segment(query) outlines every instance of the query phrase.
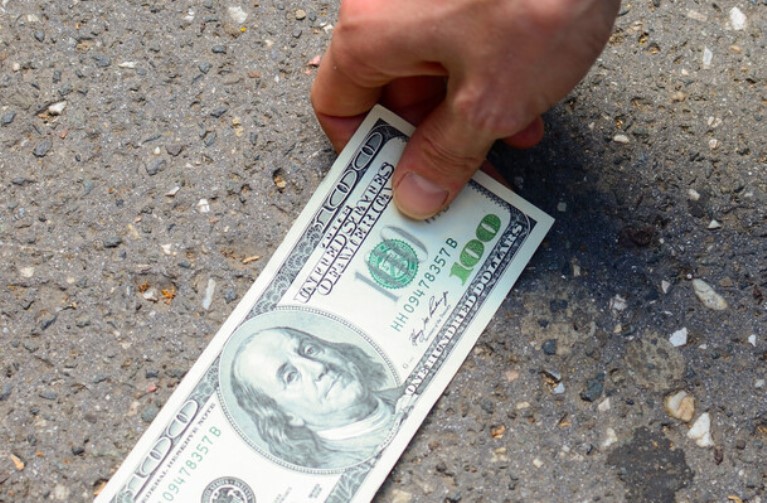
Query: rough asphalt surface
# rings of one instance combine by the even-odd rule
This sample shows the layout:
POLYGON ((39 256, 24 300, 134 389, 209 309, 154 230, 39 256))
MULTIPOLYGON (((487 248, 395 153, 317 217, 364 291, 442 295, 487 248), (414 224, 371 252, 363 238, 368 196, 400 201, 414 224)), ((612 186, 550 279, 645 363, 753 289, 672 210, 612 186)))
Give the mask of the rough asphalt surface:
MULTIPOLYGON (((494 151, 492 156, 517 191, 556 217, 556 226, 376 497, 379 502, 767 502, 767 104, 767 0, 709 2, 625 1, 609 46, 582 85, 547 116, 548 133, 542 145, 527 152, 494 151)), ((0 0, 0 502, 89 501, 115 470, 265 264, 335 158, 313 117, 307 93, 316 69, 311 63, 330 40, 338 4, 329 1, 155 0, 0 0)))

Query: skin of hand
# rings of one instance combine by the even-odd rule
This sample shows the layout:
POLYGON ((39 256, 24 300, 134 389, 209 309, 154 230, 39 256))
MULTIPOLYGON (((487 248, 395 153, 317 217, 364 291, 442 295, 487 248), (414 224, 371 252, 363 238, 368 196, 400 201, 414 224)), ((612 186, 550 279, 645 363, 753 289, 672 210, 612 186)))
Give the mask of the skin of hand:
POLYGON ((393 175, 394 199, 401 212, 415 219, 427 219, 449 204, 480 166, 494 141, 500 139, 520 148, 536 145, 544 133, 540 115, 564 97, 585 75, 608 41, 621 0, 343 0, 331 43, 323 57, 311 91, 312 103, 321 126, 336 149, 342 149, 373 105, 379 102, 418 126, 393 175))

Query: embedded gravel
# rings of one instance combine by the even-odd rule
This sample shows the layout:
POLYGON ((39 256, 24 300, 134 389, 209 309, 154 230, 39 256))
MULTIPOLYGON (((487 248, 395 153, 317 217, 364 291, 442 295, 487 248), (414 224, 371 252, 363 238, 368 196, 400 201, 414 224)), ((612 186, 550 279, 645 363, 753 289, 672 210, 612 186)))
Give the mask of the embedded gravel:
MULTIPOLYGON (((546 116, 547 135, 540 147, 519 153, 499 146, 490 154, 516 191, 557 218, 554 228, 376 497, 379 502, 767 502, 767 146, 767 1, 683 2, 644 0, 625 2, 608 47, 583 83, 546 116), (694 397, 694 414, 689 424, 669 414, 663 399, 681 389, 694 397), (699 298, 699 279, 718 297, 699 298), (710 446, 700 431, 710 417, 710 446), (687 340, 668 339, 684 327, 687 340)), ((0 0, 0 502, 88 501, 109 478, 266 263, 335 158, 314 118, 308 98, 316 60, 330 41, 337 2, 204 0, 102 2, 90 0, 0 0)))

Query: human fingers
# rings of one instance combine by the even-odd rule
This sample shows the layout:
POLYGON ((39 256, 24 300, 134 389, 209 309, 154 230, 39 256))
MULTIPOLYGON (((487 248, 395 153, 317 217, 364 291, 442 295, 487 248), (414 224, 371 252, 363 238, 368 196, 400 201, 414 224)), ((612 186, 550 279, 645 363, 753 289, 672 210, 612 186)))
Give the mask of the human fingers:
POLYGON ((543 139, 545 126, 543 119, 539 116, 530 123, 526 128, 511 136, 503 138, 504 143, 514 148, 523 149, 534 147, 536 145, 543 139))
POLYGON ((425 46, 420 29, 425 23, 418 14, 412 12, 416 7, 404 0, 399 0, 400 6, 392 6, 390 0, 345 0, 342 4, 333 38, 322 60, 311 91, 312 104, 320 123, 336 149, 340 149, 348 140, 365 115, 378 100, 412 122, 417 122, 430 111, 444 94, 444 80, 438 77, 446 75, 445 67, 420 53, 425 46))
POLYGON ((503 185, 510 188, 510 186, 508 182, 498 169, 489 161, 485 160, 481 165, 480 170, 487 174, 497 181, 503 185))
POLYGON ((382 86, 364 86, 348 76, 345 70, 337 65, 331 41, 331 45, 324 55, 311 89, 311 99, 314 110, 321 127, 337 151, 341 150, 351 137, 363 119, 365 114, 375 105, 381 94, 382 86))
POLYGON ((420 220, 428 218, 439 212, 453 200, 482 163, 496 136, 491 132, 484 131, 480 128, 471 127, 447 102, 442 102, 419 126, 408 143, 393 175, 394 199, 399 209, 407 216, 420 220))
POLYGON ((446 93, 446 81, 443 77, 423 76, 395 79, 384 87, 380 101, 381 104, 412 124, 417 126, 439 103, 443 101, 446 93))
MULTIPOLYGON (((410 123, 417 125, 444 99, 445 91, 444 79, 437 77, 409 77, 394 80, 381 89, 380 103, 390 109, 410 123)), ((365 113, 345 117, 341 116, 335 116, 316 111, 317 116, 321 126, 333 145, 336 151, 340 151, 350 139, 365 117, 365 113)))

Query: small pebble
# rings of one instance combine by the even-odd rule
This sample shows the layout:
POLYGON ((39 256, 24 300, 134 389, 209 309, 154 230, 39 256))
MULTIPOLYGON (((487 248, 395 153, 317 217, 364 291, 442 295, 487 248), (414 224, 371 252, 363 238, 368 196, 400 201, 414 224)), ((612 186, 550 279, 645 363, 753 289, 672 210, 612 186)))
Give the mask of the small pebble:
POLYGON ((168 154, 174 157, 178 156, 183 151, 184 147, 183 145, 179 144, 170 144, 165 146, 165 149, 168 154))
POLYGON ((755 388, 760 389, 765 387, 765 379, 757 379, 754 384, 755 388))
POLYGON ((551 356, 556 355, 557 351, 557 339, 547 339, 541 346, 542 351, 543 350, 544 354, 551 356))
POLYGON ((50 390, 45 390, 40 393, 39 394, 40 398, 53 401, 57 399, 58 398, 58 394, 54 391, 50 390))
POLYGON ((37 41, 40 42, 44 42, 45 38, 45 34, 43 31, 39 30, 38 30, 34 32, 34 36, 37 41))
POLYGON ((671 285, 670 282, 667 281, 662 279, 661 284, 662 293, 667 294, 669 290, 671 285))
POLYGON ((695 413, 694 397, 683 390, 681 390, 673 394, 667 396, 664 400, 664 407, 668 415, 676 419, 686 422, 690 422, 695 413))
POLYGON ((730 23, 733 29, 738 31, 746 29, 747 19, 744 13, 737 7, 734 7, 730 10, 729 15, 730 23))
POLYGON ((228 111, 228 107, 224 106, 220 106, 211 111, 210 115, 215 118, 219 118, 223 116, 228 111))
POLYGON ((160 409, 157 405, 153 404, 149 404, 141 413, 141 419, 147 423, 151 423, 158 414, 160 409))
POLYGON ((544 369, 542 372, 546 378, 558 383, 562 380, 562 376, 560 372, 554 369, 544 369))
POLYGON ((207 74, 210 70, 212 68, 212 64, 208 62, 202 62, 198 65, 198 69, 204 74, 207 74))
POLYGON ((621 296, 620 294, 616 294, 610 301, 609 305, 610 309, 619 312, 624 311, 628 307, 626 299, 621 296))
POLYGON ((42 309, 38 315, 37 321, 38 321, 40 325, 40 330, 45 330, 56 322, 57 317, 56 313, 52 313, 45 309, 42 309))
POLYGON ((669 341, 673 346, 678 347, 685 345, 687 343, 688 335, 688 331, 686 327, 684 327, 672 333, 669 338, 669 341))
POLYGON ((134 61, 126 61, 118 64, 119 69, 120 68, 127 69, 134 69, 137 67, 137 63, 134 61))
POLYGON ((64 101, 60 101, 58 102, 50 105, 47 109, 48 113, 51 115, 57 116, 61 114, 66 107, 68 102, 64 101))
POLYGON ((748 341, 752 346, 756 347, 756 336, 757 335, 753 334, 748 337, 748 341))
POLYGON ((711 66, 713 58, 713 53, 708 47, 704 47, 703 54, 703 68, 708 70, 711 66))
POLYGON ((567 203, 562 201, 560 201, 557 205, 557 211, 562 213, 566 212, 567 208, 567 203))
POLYGON ((217 44, 217 45, 212 46, 211 51, 215 54, 226 54, 227 50, 226 46, 221 44, 217 44))
POLYGON ((1 125, 5 126, 11 124, 14 120, 17 114, 13 111, 9 111, 0 116, 0 125, 1 125))
POLYGON ((539 458, 535 458, 532 462, 533 465, 537 468, 538 468, 542 467, 544 463, 539 458))
POLYGON ((96 64, 99 68, 105 68, 110 66, 111 64, 111 60, 108 56, 102 55, 94 55, 92 58, 96 64))
POLYGON ((122 239, 118 236, 111 236, 105 239, 104 238, 103 244, 104 248, 115 248, 119 247, 122 243, 122 239))
POLYGON ((234 23, 239 24, 244 24, 248 17, 248 13, 244 11, 243 7, 237 6, 230 6, 227 11, 230 18, 234 23))
POLYGON ((582 273, 582 270, 579 264, 574 261, 571 263, 572 269, 572 274, 574 278, 581 277, 582 273))
POLYGON ((298 20, 302 20, 306 18, 307 14, 303 9, 297 9, 295 13, 295 19, 298 20))
POLYGON ((614 429, 610 427, 608 427, 605 432, 605 436, 600 445, 601 448, 604 449, 618 442, 618 438, 616 433, 614 429))
POLYGON ((484 399, 480 401, 480 408, 481 408, 488 414, 493 414, 495 410, 495 403, 493 400, 489 399, 484 399))
POLYGON ((709 284, 702 280, 698 279, 694 279, 692 282, 694 291, 695 294, 705 307, 710 309, 719 311, 728 309, 728 305, 724 298, 719 295, 709 284))
POLYGON ((35 269, 34 267, 29 266, 27 267, 23 267, 19 269, 19 272, 22 278, 30 278, 34 275, 35 269))
POLYGON ((148 289, 142 293, 142 297, 146 300, 153 302, 158 302, 159 300, 159 294, 156 288, 153 287, 148 289))
POLYGON ((52 142, 50 139, 46 139, 36 145, 33 151, 33 155, 40 158, 45 157, 52 147, 52 142))
POLYGON ((68 487, 61 484, 57 484, 54 488, 53 493, 54 499, 61 501, 70 501, 70 495, 71 491, 68 487))
POLYGON ((210 211, 210 207, 209 203, 207 199, 200 199, 197 204, 196 207, 197 211, 202 214, 209 213, 210 211))
POLYGON ((593 378, 587 381, 585 390, 580 393, 581 399, 588 402, 594 402, 602 395, 604 388, 605 374, 600 372, 593 378))
POLYGON ((24 461, 17 456, 13 454, 10 454, 11 461, 12 461, 17 471, 21 471, 25 469, 25 465, 24 461))
POLYGON ((66 83, 58 90, 59 96, 64 97, 73 92, 73 88, 71 84, 67 83, 66 83))
POLYGON ((700 193, 694 189, 690 188, 692 189, 688 189, 688 199, 692 201, 698 201, 701 197, 700 193))
POLYGON ((209 278, 208 282, 204 296, 201 304, 203 309, 207 311, 211 307, 216 286, 216 282, 213 278, 209 278))
POLYGON ((7 400, 10 396, 12 392, 12 386, 9 382, 5 382, 7 383, 4 383, 1 391, 0 392, 0 402, 7 400))
POLYGON ((709 414, 707 412, 702 414, 698 418, 693 424, 691 428, 687 433, 687 437, 695 441, 696 445, 703 448, 712 447, 714 443, 711 436, 711 422, 709 414))
POLYGON ((613 141, 617 143, 623 144, 627 144, 631 141, 630 140, 628 136, 624 134, 618 134, 613 137, 613 141))
POLYGON ((156 159, 146 166, 146 171, 149 176, 153 176, 160 172, 160 171, 164 170, 167 165, 167 161, 164 159, 156 159))
POLYGON ((400 489, 394 489, 391 493, 391 503, 411 503, 413 500, 413 495, 410 493, 400 489))
POLYGON ((600 412, 605 412, 610 410, 611 406, 610 398, 608 397, 598 404, 597 409, 600 412))
POLYGON ((701 22, 706 22, 707 20, 707 16, 697 11, 693 10, 688 10, 686 14, 688 18, 701 22))
POLYGON ((712 230, 714 229, 718 229, 722 227, 721 223, 714 219, 712 219, 708 225, 707 228, 712 230))

